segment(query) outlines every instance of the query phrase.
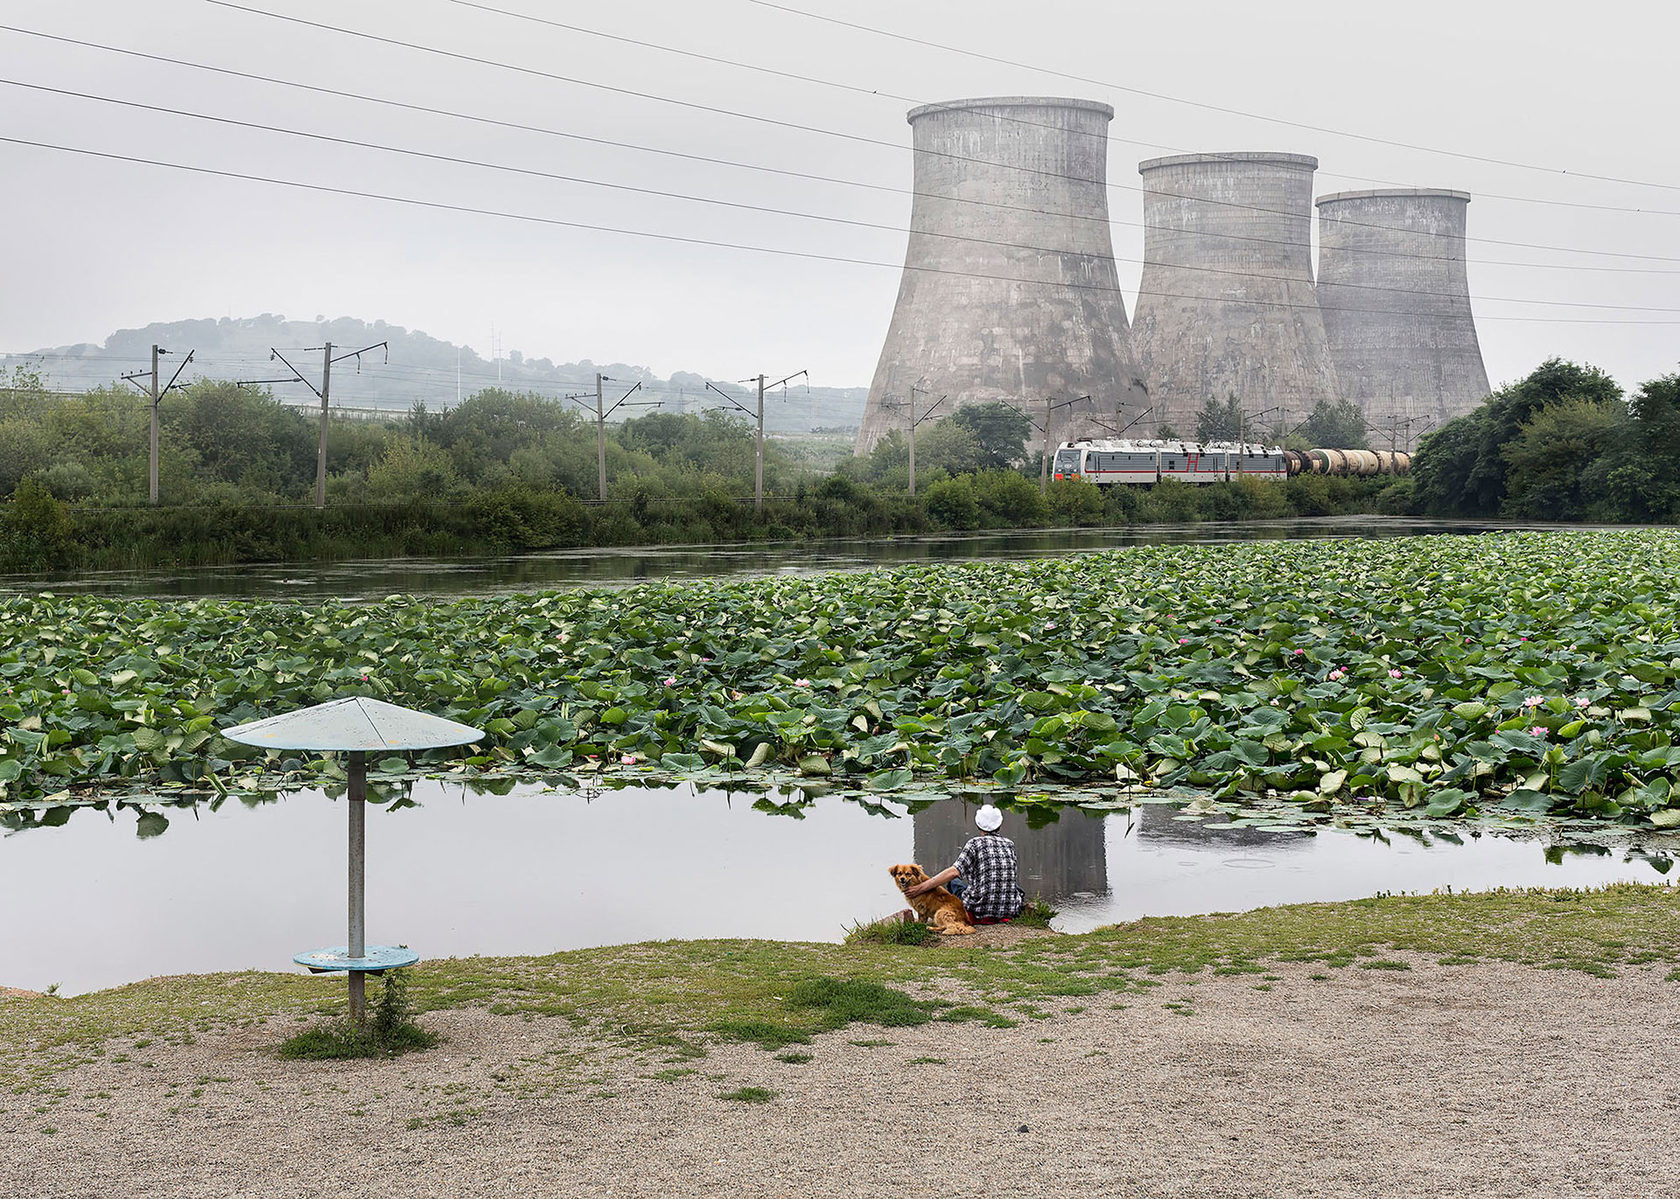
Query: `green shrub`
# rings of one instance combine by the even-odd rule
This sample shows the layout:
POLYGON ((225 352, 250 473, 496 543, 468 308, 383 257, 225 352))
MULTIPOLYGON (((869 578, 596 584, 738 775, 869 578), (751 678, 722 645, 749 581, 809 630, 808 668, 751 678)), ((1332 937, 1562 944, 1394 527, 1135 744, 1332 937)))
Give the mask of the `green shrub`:
POLYGON ((980 509, 981 523, 989 527, 1031 525, 1043 522, 1048 512, 1047 504, 1037 485, 1016 472, 1007 470, 990 470, 973 477, 973 492, 980 509))
POLYGON ((1106 514, 1106 506, 1101 489, 1087 479, 1051 480, 1047 492, 1047 504, 1050 515, 1060 523, 1085 526, 1102 524, 1106 514))
POLYGON ((276 1051, 282 1059, 305 1060, 394 1057, 407 1052, 431 1048, 439 1042, 439 1036, 420 1027, 413 1021, 404 970, 392 970, 385 973, 382 995, 375 1003, 367 1021, 358 1025, 346 1016, 298 1033, 283 1042, 276 1051))
POLYGON ((923 504, 930 517, 942 527, 957 529, 973 529, 979 525, 980 508, 971 485, 967 477, 941 479, 928 487, 924 493, 923 504))
POLYGON ((854 924, 845 935, 845 944, 896 944, 915 945, 924 943, 935 935, 927 924, 922 921, 890 917, 878 921, 854 924))

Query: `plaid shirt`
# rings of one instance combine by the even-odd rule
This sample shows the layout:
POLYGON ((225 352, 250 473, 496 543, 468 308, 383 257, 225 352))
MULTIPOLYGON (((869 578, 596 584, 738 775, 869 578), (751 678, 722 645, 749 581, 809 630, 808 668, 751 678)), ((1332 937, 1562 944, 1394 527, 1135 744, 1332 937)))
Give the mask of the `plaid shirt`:
POLYGON ((1024 907, 1024 897, 1018 885, 1016 850, 1010 839, 993 834, 983 834, 970 839, 963 848, 954 865, 966 885, 961 900, 971 916, 985 918, 1015 918, 1024 907))

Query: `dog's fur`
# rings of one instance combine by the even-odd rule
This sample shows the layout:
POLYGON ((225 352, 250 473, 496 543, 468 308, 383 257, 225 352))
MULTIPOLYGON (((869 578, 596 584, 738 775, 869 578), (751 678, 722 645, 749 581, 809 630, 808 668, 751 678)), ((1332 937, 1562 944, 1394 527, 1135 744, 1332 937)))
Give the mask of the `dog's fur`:
MULTIPOLYGON (((907 899, 918 917, 942 935, 971 935, 975 929, 961 900, 942 885, 923 894, 912 897, 906 894, 907 899)), ((900 864, 889 867, 889 872, 902 892, 908 892, 909 888, 927 881, 930 877, 918 864, 900 864)))

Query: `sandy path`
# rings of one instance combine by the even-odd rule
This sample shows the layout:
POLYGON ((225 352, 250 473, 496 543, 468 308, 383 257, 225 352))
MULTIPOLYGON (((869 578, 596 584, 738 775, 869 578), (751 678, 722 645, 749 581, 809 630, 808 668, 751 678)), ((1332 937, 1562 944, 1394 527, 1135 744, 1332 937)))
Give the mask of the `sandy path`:
POLYGON ((1653 969, 1609 980, 1500 964, 1442 967, 1415 961, 1411 972, 1346 968, 1314 981, 1309 966, 1282 966, 1269 992, 1255 976, 1208 977, 1109 1002, 1002 1031, 951 1023, 888 1031, 862 1024, 816 1039, 809 1064, 786 1064, 754 1046, 721 1046, 675 1079, 650 1077, 667 1066, 618 1061, 576 1072, 561 1065, 584 1046, 565 1023, 458 1011, 425 1017, 451 1040, 429 1053, 384 1063, 284 1064, 260 1051, 277 1036, 272 1026, 133 1051, 133 1061, 76 1067, 57 1080, 69 1093, 43 1115, 41 1096, 0 1095, 0 1194, 89 1196, 902 1195, 1648 1195, 1680 1195, 1680 1111, 1672 1071, 1680 989, 1653 969), (747 1084, 778 1092, 764 1105, 721 1100, 719 1093, 747 1084))

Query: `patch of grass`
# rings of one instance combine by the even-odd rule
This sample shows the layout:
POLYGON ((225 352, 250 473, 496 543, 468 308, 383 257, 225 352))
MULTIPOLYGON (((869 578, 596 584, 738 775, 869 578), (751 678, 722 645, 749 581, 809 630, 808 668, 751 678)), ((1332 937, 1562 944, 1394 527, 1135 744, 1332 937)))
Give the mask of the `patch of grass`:
POLYGON ((354 1023, 347 1015, 297 1033, 283 1041, 276 1051, 279 1057, 290 1060, 319 1060, 394 1057, 403 1053, 431 1048, 439 1042, 439 1036, 420 1027, 412 1019, 407 983, 402 970, 391 970, 384 975, 384 987, 366 1023, 354 1023))
POLYGON ((920 1056, 907 1060, 905 1064, 909 1066, 930 1064, 941 1065, 948 1064, 946 1059, 932 1056, 920 1056))
POLYGON ((1013 1028, 1019 1026, 1020 1021, 981 1006, 965 1004, 950 1006, 936 1017, 939 1021, 955 1023, 974 1021, 995 1028, 1013 1028))
POLYGON ((937 936, 928 925, 920 921, 899 919, 894 916, 868 923, 858 923, 851 926, 845 934, 844 943, 848 945, 871 944, 920 945, 937 936))
POLYGON ((1033 897, 1027 901, 1020 914, 1014 919, 1014 923, 1025 927, 1040 928, 1049 928, 1052 920, 1058 913, 1043 897, 1033 897))
POLYGON ((853 1022, 866 1022, 888 1027, 912 1026, 928 1023, 939 1005, 931 1001, 917 1000, 900 990, 865 979, 820 976, 800 981, 787 994, 786 1002, 789 1009, 819 1012, 825 1028, 834 1029, 853 1022))
POLYGON ((764 1020, 748 1020, 726 1019, 715 1022, 709 1029, 727 1040, 757 1044, 767 1050, 776 1050, 792 1044, 809 1044, 811 1037, 808 1031, 791 1025, 764 1020))
POLYGON ((797 1051, 790 1051, 775 1055, 775 1060, 790 1064, 804 1064, 813 1060, 813 1054, 797 1051))
POLYGON ((853 1046, 863 1048, 872 1048, 891 1047, 897 1044, 896 1042, 884 1039, 866 1039, 862 1040, 852 1040, 847 1042, 853 1046))
POLYGON ((650 1077, 667 1082, 673 1082, 683 1077, 698 1074, 697 1070, 690 1067, 678 1067, 659 1071, 650 1077))
POLYGON ((750 1086, 745 1086, 733 1091, 719 1093, 718 1097, 722 1099, 746 1103, 757 1104, 767 1103, 776 1097, 776 1092, 765 1088, 750 1086))
POLYGON ((1412 968, 1407 963, 1391 959, 1380 958, 1359 963, 1359 969, 1372 970, 1408 971, 1412 968))

